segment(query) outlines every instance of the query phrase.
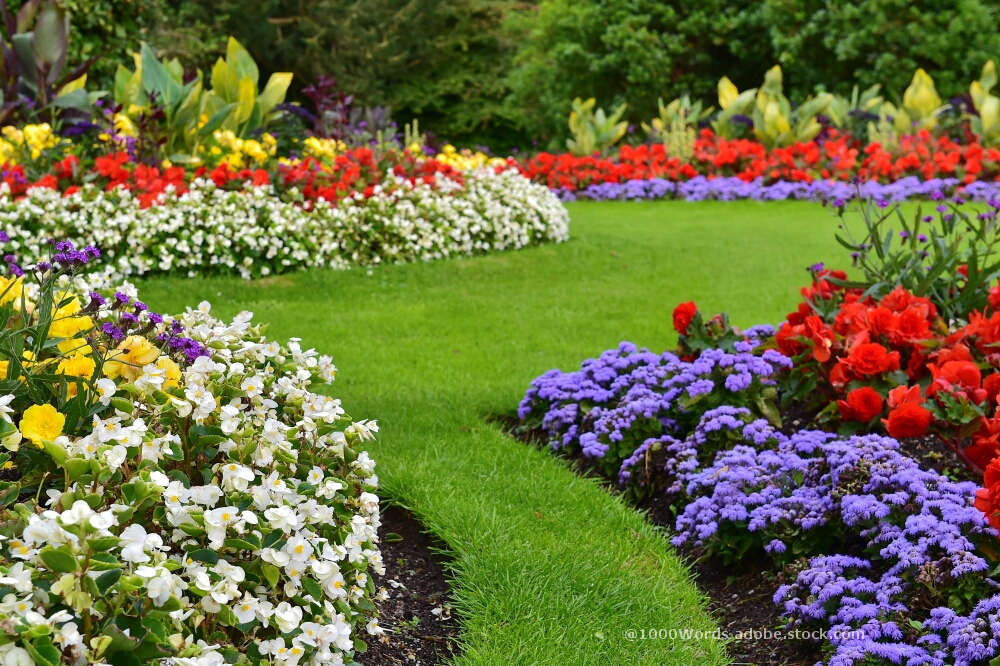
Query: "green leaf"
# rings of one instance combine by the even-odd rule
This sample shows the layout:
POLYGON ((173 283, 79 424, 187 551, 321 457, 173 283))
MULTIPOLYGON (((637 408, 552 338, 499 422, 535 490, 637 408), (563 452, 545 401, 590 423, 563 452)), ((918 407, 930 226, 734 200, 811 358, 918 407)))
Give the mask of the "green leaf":
POLYGON ((77 571, 77 562, 75 557, 69 552, 62 547, 58 549, 46 547, 39 554, 40 558, 50 570, 62 573, 71 573, 77 571))
POLYGON ((67 458, 67 451, 62 445, 48 440, 44 440, 42 441, 44 451, 59 465, 64 464, 67 458))
POLYGON ((187 553, 187 557, 188 557, 194 560, 214 565, 218 563, 219 559, 219 553, 210 549, 199 549, 187 553))
POLYGON ((108 537, 100 537, 89 539, 87 541, 88 545, 93 552, 103 552, 112 549, 120 543, 120 537, 110 536, 108 537))
POLYGON ((121 398, 111 398, 111 405, 117 410, 127 414, 132 414, 134 410, 134 405, 131 401, 121 398))
POLYGON ((103 571, 122 567, 122 564, 114 554, 99 552, 90 554, 89 569, 103 571))
POLYGON ((50 639, 46 638, 40 639, 33 644, 25 642, 24 646, 27 650, 34 660, 37 666, 59 666, 61 659, 61 653, 59 649, 52 645, 50 639), (47 643, 41 643, 43 640, 47 643))
POLYGON ((324 598, 324 594, 320 585, 315 581, 307 577, 303 577, 301 580, 303 586, 307 591, 316 601, 321 603, 324 598))
POLYGON ((15 482, 0 482, 0 507, 4 507, 9 505, 16 501, 19 495, 21 487, 19 483, 15 482))
POLYGON ((122 569, 112 569, 107 571, 106 571, 96 578, 96 584, 101 595, 106 594, 109 589, 122 577, 122 569))
POLYGON ((280 577, 280 572, 276 566, 264 563, 262 568, 266 579, 272 588, 276 587, 280 577))
POLYGON ((259 543, 250 542, 250 539, 257 541, 256 535, 248 534, 241 538, 227 539, 223 542, 225 547, 237 550, 254 551, 262 549, 259 543))

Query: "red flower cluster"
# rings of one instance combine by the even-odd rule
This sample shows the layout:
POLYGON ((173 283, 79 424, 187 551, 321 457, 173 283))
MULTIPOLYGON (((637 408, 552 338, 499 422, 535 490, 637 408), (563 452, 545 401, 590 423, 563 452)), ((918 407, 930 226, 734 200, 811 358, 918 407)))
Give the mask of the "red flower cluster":
MULTIPOLYGON (((877 301, 871 298, 861 300, 859 291, 841 288, 836 282, 847 278, 842 272, 820 271, 811 286, 802 290, 805 300, 778 331, 774 342, 782 353, 800 359, 794 371, 800 376, 812 377, 811 383, 836 411, 817 405, 829 419, 839 415, 840 421, 869 423, 882 416, 887 404, 888 416, 881 421, 892 436, 904 438, 922 435, 934 420, 918 385, 908 385, 930 374, 934 377, 925 396, 932 399, 937 392, 960 393, 968 399, 985 398, 977 368, 971 373, 958 349, 936 351, 944 342, 933 332, 942 328, 936 308, 928 299, 916 297, 900 287, 877 301)), ((817 396, 802 395, 806 401, 817 396)))
POLYGON ((158 203, 169 186, 179 194, 187 192, 193 178, 210 178, 217 187, 238 191, 248 185, 259 186, 273 183, 282 192, 294 187, 308 202, 322 198, 334 202, 358 191, 371 197, 375 186, 381 183, 385 174, 390 172, 411 182, 435 183, 437 173, 462 183, 462 174, 451 166, 433 159, 419 160, 407 151, 390 151, 378 156, 369 148, 359 148, 337 157, 330 166, 310 157, 296 164, 279 165, 273 175, 264 169, 234 169, 224 162, 213 170, 203 167, 190 171, 180 166, 161 168, 133 162, 127 152, 119 151, 97 157, 90 169, 84 171, 77 156, 72 155, 54 164, 51 172, 32 182, 21 165, 4 167, 0 174, 0 180, 8 185, 13 196, 23 197, 29 188, 40 187, 62 191, 68 196, 78 191, 84 182, 90 182, 108 191, 121 187, 132 192, 144 208, 158 203))
POLYGON ((749 182, 761 177, 767 184, 779 180, 795 182, 810 182, 821 179, 892 182, 908 176, 924 178, 958 178, 968 183, 978 180, 995 180, 1000 178, 1000 150, 982 147, 972 136, 969 142, 960 144, 947 137, 935 137, 924 129, 912 136, 901 136, 898 146, 890 148, 874 142, 863 147, 854 136, 829 129, 815 140, 769 151, 760 143, 747 139, 728 140, 717 136, 710 129, 702 129, 694 143, 693 156, 689 162, 668 156, 663 145, 622 147, 616 159, 543 153, 522 161, 518 165, 524 175, 550 187, 579 191, 592 184, 619 183, 634 179, 644 180, 659 178, 674 181, 685 181, 699 175, 709 177, 734 176, 749 182))

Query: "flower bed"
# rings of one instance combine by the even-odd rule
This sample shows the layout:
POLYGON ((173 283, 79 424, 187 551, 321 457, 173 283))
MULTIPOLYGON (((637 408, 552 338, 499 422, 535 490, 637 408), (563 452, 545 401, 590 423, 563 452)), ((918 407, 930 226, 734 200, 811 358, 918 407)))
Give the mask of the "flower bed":
POLYGON ((1000 300, 995 205, 971 218, 960 200, 940 204, 937 217, 917 218, 898 234, 887 226, 896 211, 865 207, 863 238, 855 240, 846 224, 840 240, 853 251, 858 277, 813 266, 814 283, 802 291, 803 301, 777 330, 766 325, 738 331, 721 315, 706 320, 692 302, 679 305, 673 315, 680 342, 676 352, 654 354, 625 343, 571 372, 551 371, 534 380, 519 408, 519 430, 569 456, 581 458, 638 501, 656 498, 677 546, 715 558, 732 573, 763 560, 783 584, 770 583, 785 628, 827 633, 816 646, 824 663, 981 664, 1000 655, 1000 454, 996 411, 1000 372, 996 330, 1000 300), (915 442, 932 435, 942 444, 937 466, 924 467, 906 454, 915 442))
POLYGON ((28 265, 45 258, 50 252, 48 240, 70 238, 100 247, 103 259, 122 275, 173 271, 188 275, 232 271, 248 279, 308 267, 346 268, 351 266, 432 259, 519 248, 544 242, 560 242, 568 238, 568 215, 559 202, 543 187, 531 183, 512 170, 476 169, 457 179, 440 174, 415 181, 403 176, 388 176, 366 195, 358 191, 333 202, 320 197, 304 206, 276 193, 274 186, 243 183, 235 190, 212 179, 196 179, 181 190, 159 193, 156 205, 148 207, 126 187, 114 187, 108 191, 90 185, 66 195, 49 188, 31 188, 18 198, 0 184, 0 226, 10 240, 9 248, 28 265))
POLYGON ((519 162, 519 168, 528 177, 555 190, 564 201, 581 197, 598 200, 676 198, 733 200, 747 198, 766 200, 793 198, 815 200, 849 199, 859 195, 856 183, 861 183, 860 196, 899 200, 968 188, 985 199, 995 194, 1000 173, 1000 149, 985 148, 973 139, 964 145, 921 129, 916 135, 900 137, 899 145, 884 147, 878 142, 862 147, 855 139, 832 130, 823 138, 767 151, 762 144, 745 139, 727 140, 703 129, 696 140, 690 160, 670 156, 664 145, 622 146, 616 159, 543 154, 519 162))
POLYGON ((106 663, 121 666, 174 658, 179 663, 213 666, 241 659, 340 665, 366 648, 361 635, 378 635, 372 574, 383 571, 377 536, 379 504, 375 463, 362 448, 378 429, 374 422, 350 420, 338 400, 312 392, 313 386, 333 381, 336 370, 329 359, 292 341, 285 346, 265 338, 246 312, 227 324, 212 317, 207 302, 173 319, 149 311, 127 284, 115 293, 90 291, 93 281, 71 274, 100 253, 60 243, 52 262, 21 277, 0 277, 1 356, 0 440, 4 472, 0 487, 0 619, 6 638, 0 650, 10 664, 106 663))

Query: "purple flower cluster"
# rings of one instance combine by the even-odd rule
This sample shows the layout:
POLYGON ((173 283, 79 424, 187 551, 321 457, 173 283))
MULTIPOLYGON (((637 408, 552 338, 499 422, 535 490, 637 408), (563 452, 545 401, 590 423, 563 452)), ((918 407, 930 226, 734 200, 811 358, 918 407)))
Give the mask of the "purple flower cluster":
MULTIPOLYGON (((119 313, 116 323, 106 322, 101 325, 101 332, 108 336, 113 342, 119 342, 131 334, 145 335, 164 321, 163 316, 150 311, 146 304, 138 300, 134 301, 125 293, 115 292, 112 298, 112 308, 119 313), (145 324, 140 319, 140 315, 145 312, 145 324)), ((162 332, 155 339, 169 352, 183 354, 188 363, 193 363, 198 357, 210 355, 206 347, 194 339, 181 335, 184 331, 182 324, 178 320, 173 320, 169 329, 162 332)), ((96 309, 108 302, 100 293, 92 292, 88 308, 96 309)))
POLYGON ((955 178, 922 180, 912 175, 889 184, 867 181, 859 184, 832 180, 817 180, 810 183, 779 181, 767 184, 760 178, 748 182, 735 177, 720 177, 709 179, 702 175, 686 181, 675 182, 657 178, 646 180, 631 180, 624 183, 610 183, 594 184, 576 192, 563 187, 552 190, 564 203, 582 198, 599 201, 614 200, 648 200, 666 198, 676 198, 691 201, 715 200, 728 201, 748 199, 762 201, 793 199, 815 201, 848 201, 859 197, 885 204, 913 199, 939 199, 958 190, 970 199, 982 202, 1000 196, 1000 183, 978 181, 965 185, 955 178))
POLYGON ((773 334, 773 327, 745 330, 746 340, 734 343, 732 351, 710 348, 689 362, 670 352, 658 355, 626 343, 582 364, 578 372, 550 371, 534 381, 518 411, 523 423, 546 434, 553 449, 567 449, 592 458, 623 486, 639 492, 662 486, 679 509, 673 544, 695 544, 731 563, 754 550, 767 552, 794 577, 774 595, 790 627, 826 628, 828 666, 858 666, 871 663, 977 666, 1000 655, 1000 582, 993 580, 986 554, 1000 551, 1000 537, 973 503, 977 486, 925 470, 901 452, 895 439, 873 435, 840 438, 830 433, 811 430, 782 435, 757 407, 757 400, 770 398, 772 373, 790 365, 790 360, 772 351, 759 352, 759 338, 773 334))
MULTIPOLYGON (((676 447, 699 422, 703 414, 722 405, 743 407, 748 414, 766 399, 764 392, 769 389, 773 392, 773 376, 779 369, 791 366, 791 360, 774 350, 755 353, 761 342, 756 336, 735 343, 734 352, 717 349, 706 350, 695 361, 687 362, 670 352, 658 355, 627 343, 583 363, 579 371, 566 373, 554 369, 533 381, 519 408, 519 418, 530 427, 545 433, 553 450, 572 447, 586 457, 598 460, 608 473, 616 473, 623 484, 632 480, 631 469, 649 452, 658 451, 663 444, 676 447)), ((770 329, 756 329, 755 333, 769 333, 770 329)))

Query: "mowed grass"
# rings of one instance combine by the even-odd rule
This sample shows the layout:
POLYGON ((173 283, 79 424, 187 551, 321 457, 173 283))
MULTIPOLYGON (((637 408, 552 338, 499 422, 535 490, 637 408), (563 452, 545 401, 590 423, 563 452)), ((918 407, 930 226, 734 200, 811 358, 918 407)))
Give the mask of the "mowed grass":
POLYGON ((807 281, 806 265, 819 261, 844 265, 844 253, 833 239, 837 221, 820 205, 798 202, 721 202, 573 203, 571 242, 476 258, 343 272, 309 271, 249 283, 233 278, 148 280, 140 284, 141 295, 158 311, 175 312, 207 298, 222 317, 251 309, 258 321, 270 322, 269 336, 283 340, 294 335, 332 357, 341 369, 332 391, 354 418, 377 418, 382 429, 377 444, 371 445, 385 496, 412 509, 453 554, 453 588, 463 626, 464 651, 457 664, 725 664, 724 648, 713 640, 627 640, 628 629, 715 629, 696 588, 663 535, 636 512, 590 480, 578 477, 559 459, 506 437, 487 417, 513 412, 532 378, 551 368, 576 369, 581 361, 626 340, 660 351, 675 343, 670 314, 677 302, 695 299, 707 314, 725 309, 737 324, 776 323, 796 303, 797 289, 807 281))

